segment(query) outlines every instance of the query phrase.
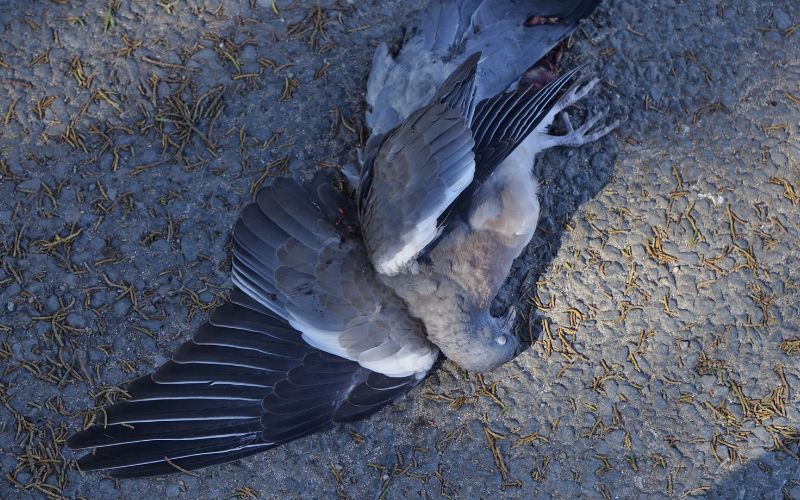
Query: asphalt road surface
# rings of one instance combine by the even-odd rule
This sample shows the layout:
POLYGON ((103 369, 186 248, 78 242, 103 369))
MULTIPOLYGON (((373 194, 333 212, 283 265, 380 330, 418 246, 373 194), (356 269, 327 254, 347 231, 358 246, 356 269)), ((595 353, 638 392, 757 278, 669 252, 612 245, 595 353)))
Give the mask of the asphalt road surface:
POLYGON ((466 374, 449 363, 405 397, 365 422, 343 426, 231 464, 169 477, 117 482, 97 473, 81 475, 63 444, 68 433, 83 426, 102 405, 125 395, 116 387, 159 366, 225 297, 230 285, 230 228, 255 189, 277 176, 310 177, 317 169, 336 169, 351 161, 362 138, 365 83, 375 45, 398 38, 414 2, 254 1, 0 1, 0 400, 0 497, 181 498, 324 498, 635 497, 800 498, 800 3, 793 0, 757 1, 608 1, 573 35, 565 66, 589 60, 602 82, 574 113, 577 119, 603 109, 622 121, 618 131, 579 150, 552 150, 533 166, 542 183, 540 228, 495 304, 497 312, 513 302, 522 309, 519 333, 534 344, 513 362, 484 377, 466 374))

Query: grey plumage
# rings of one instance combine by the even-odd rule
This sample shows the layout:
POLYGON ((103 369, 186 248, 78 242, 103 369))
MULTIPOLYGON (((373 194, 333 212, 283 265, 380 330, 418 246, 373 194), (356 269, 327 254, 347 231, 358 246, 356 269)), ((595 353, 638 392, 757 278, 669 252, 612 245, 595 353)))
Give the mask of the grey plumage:
POLYGON ((429 101, 447 76, 468 57, 479 52, 487 63, 480 66, 476 78, 476 98, 478 102, 513 88, 526 70, 542 58, 560 41, 572 32, 580 20, 590 15, 601 0, 568 1, 554 0, 527 1, 455 0, 433 0, 428 8, 417 13, 411 26, 407 28, 400 51, 394 57, 390 52, 388 44, 384 42, 376 50, 367 87, 367 102, 373 109, 367 113, 367 123, 374 135, 384 133, 396 126, 412 112, 429 101), (526 26, 526 22, 532 18, 541 24, 526 26))
POLYGON ((400 377, 426 373, 436 359, 437 351, 425 338, 423 326, 406 312, 405 306, 392 291, 376 279, 362 242, 336 226, 341 210, 351 211, 350 202, 323 182, 308 190, 287 179, 278 179, 271 188, 258 193, 256 203, 245 209, 234 230, 234 251, 233 274, 234 283, 260 303, 277 313, 299 331, 308 344, 346 359, 357 361, 366 368, 375 369, 387 375, 400 377))
POLYGON ((326 175, 305 186, 284 178, 262 189, 242 213, 233 230, 233 291, 230 303, 220 308, 160 370, 131 384, 129 400, 108 408, 106 421, 73 435, 67 443, 74 448, 97 448, 78 462, 86 470, 109 468, 117 477, 134 477, 193 469, 244 457, 341 422, 364 418, 413 387, 434 367, 440 352, 467 370, 488 371, 508 361, 518 353, 513 309, 500 319, 490 316, 489 307, 516 258, 531 239, 538 220, 537 184, 529 169, 534 155, 547 147, 582 144, 603 137, 614 125, 591 132, 600 114, 576 130, 562 113, 568 134, 556 137, 547 132, 556 115, 586 94, 597 81, 577 85, 577 69, 558 77, 534 67, 539 82, 533 85, 524 75, 596 8, 600 0, 445 0, 418 13, 398 52, 391 55, 384 44, 376 52, 367 89, 369 136, 359 168, 346 172, 356 192, 355 202, 335 189, 326 175))

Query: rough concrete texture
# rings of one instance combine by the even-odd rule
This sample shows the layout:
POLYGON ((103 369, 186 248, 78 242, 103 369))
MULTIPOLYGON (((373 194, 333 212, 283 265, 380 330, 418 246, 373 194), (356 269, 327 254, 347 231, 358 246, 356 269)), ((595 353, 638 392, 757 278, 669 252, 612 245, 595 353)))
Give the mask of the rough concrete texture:
POLYGON ((623 123, 610 137, 581 149, 549 151, 533 167, 543 183, 541 227, 498 300, 497 311, 512 301, 522 308, 521 336, 539 339, 515 361, 483 378, 462 372, 450 363, 394 405, 362 423, 338 428, 238 462, 186 475, 117 482, 96 473, 81 475, 63 445, 66 435, 123 392, 114 388, 160 365, 224 297, 229 286, 229 229, 256 187, 282 174, 300 177, 353 160, 361 129, 365 82, 375 44, 396 38, 414 3, 394 1, 295 3, 279 0, 236 1, 0 0, 0 364, 0 469, 0 497, 181 498, 388 497, 628 498, 633 497, 800 498, 800 79, 800 4, 794 0, 767 1, 607 1, 573 37, 566 66, 589 60, 603 82, 575 115, 606 109, 623 123))

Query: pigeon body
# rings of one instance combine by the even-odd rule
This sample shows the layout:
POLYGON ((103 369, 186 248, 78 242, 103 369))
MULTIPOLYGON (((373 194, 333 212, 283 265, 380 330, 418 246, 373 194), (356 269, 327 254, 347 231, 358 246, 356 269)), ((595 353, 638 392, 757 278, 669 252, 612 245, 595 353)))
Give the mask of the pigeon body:
POLYGON ((575 131, 565 117, 568 134, 554 137, 547 132, 554 118, 595 84, 576 85, 576 69, 556 78, 551 71, 558 54, 550 50, 596 8, 600 0, 445 0, 418 12, 399 49, 390 52, 385 44, 377 49, 367 89, 368 123, 372 130, 358 170, 347 175, 357 192, 355 201, 335 190, 330 179, 320 175, 306 187, 284 178, 262 189, 242 213, 233 231, 233 283, 230 302, 216 311, 162 368, 130 384, 130 399, 107 408, 102 421, 68 439, 70 448, 95 448, 78 461, 83 470, 110 469, 113 477, 134 477, 190 470, 242 458, 342 422, 365 418, 409 390, 431 371, 442 353, 468 371, 488 371, 508 361, 518 353, 513 310, 500 319, 489 315, 489 306, 507 276, 512 263, 530 241, 538 219, 537 183, 530 171, 534 154, 550 146, 583 144, 604 136, 612 127, 589 133, 599 115, 575 131))

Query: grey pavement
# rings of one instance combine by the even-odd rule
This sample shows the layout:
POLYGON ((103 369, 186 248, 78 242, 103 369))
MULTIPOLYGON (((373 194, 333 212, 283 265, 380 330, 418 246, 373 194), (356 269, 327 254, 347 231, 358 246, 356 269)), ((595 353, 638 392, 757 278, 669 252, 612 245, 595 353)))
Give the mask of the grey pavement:
POLYGON ((397 39, 408 13, 421 2, 321 0, 319 4, 276 0, 98 1, 56 0, 35 2, 0 0, 0 400, 0 497, 178 498, 443 498, 640 498, 645 497, 800 498, 800 3, 793 1, 608 1, 573 35, 565 66, 589 60, 602 82, 574 113, 577 119, 603 109, 623 123, 610 137, 577 150, 552 150, 533 166, 542 183, 540 228, 494 305, 496 312, 513 302, 522 309, 519 333, 534 344, 513 362, 484 377, 464 373, 449 362, 416 389, 367 421, 337 428, 231 464, 182 475, 130 481, 77 472, 63 440, 107 403, 125 394, 116 387, 157 367, 204 320, 230 289, 230 228, 255 189, 277 176, 310 177, 317 169, 335 169, 354 160, 354 149, 363 138, 364 92, 372 53, 378 42, 397 39))

